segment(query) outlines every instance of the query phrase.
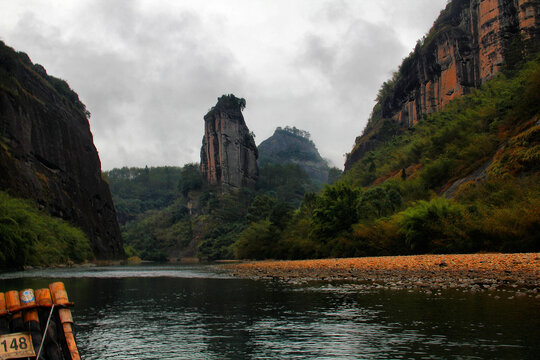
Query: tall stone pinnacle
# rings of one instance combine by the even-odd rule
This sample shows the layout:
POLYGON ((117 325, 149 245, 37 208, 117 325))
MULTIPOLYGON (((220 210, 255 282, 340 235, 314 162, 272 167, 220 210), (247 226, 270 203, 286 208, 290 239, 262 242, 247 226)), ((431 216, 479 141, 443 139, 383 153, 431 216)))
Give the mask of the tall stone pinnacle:
POLYGON ((247 127, 243 118, 242 111, 245 106, 245 100, 237 98, 233 94, 220 96, 216 105, 204 116, 205 128, 201 151, 201 171, 206 182, 211 185, 220 185, 235 188, 247 187, 254 189, 259 174, 257 163, 258 153, 253 136, 247 127))

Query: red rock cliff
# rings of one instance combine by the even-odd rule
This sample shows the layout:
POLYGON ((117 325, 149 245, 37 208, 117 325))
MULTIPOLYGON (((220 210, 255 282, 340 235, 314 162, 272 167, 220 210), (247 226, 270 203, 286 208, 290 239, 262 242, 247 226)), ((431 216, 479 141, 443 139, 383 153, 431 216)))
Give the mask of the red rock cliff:
POLYGON ((408 58, 404 60, 397 77, 387 84, 390 95, 380 99, 362 136, 358 138, 352 151, 347 157, 345 168, 347 170, 366 153, 385 141, 386 135, 380 133, 383 121, 390 120, 401 127, 411 127, 421 119, 423 114, 429 114, 440 110, 453 99, 468 93, 501 71, 504 65, 527 52, 532 52, 538 49, 539 35, 538 24, 540 19, 539 0, 453 0, 441 14, 427 36, 420 42, 408 58))
POLYGON ((204 117, 205 123, 205 131, 201 153, 201 171, 206 182, 212 185, 222 185, 235 188, 245 187, 254 188, 258 177, 258 170, 257 163, 258 153, 255 142, 246 125, 241 111, 245 104, 245 100, 236 98, 232 95, 224 95, 218 99, 216 106, 204 117))

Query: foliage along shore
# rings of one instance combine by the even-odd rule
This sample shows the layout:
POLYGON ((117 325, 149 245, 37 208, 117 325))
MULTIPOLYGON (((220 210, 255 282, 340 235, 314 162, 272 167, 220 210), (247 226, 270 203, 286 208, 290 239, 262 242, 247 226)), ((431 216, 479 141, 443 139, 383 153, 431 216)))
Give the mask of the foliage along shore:
POLYGON ((0 269, 16 269, 30 266, 35 267, 45 267, 83 263, 94 259, 88 237, 79 229, 60 219, 52 217, 39 210, 36 204, 29 200, 15 198, 4 192, 0 192, 0 269))
POLYGON ((342 257, 406 255, 433 253, 532 252, 540 250, 540 89, 540 56, 516 71, 501 74, 471 94, 453 101, 442 111, 424 117, 422 121, 398 135, 392 135, 385 145, 370 152, 334 183, 314 193, 304 172, 291 164, 263 166, 256 191, 244 190, 224 192, 204 184, 197 164, 188 164, 181 168, 117 169, 105 174, 109 180, 123 227, 128 256, 139 256, 144 260, 163 261, 176 258, 197 256, 204 261, 227 259, 298 259, 342 257))
POLYGON ((397 256, 287 261, 263 261, 221 265, 235 276, 243 278, 277 280, 292 284, 300 284, 316 281, 344 281, 357 284, 360 288, 397 290, 420 289, 430 294, 440 290, 451 289, 475 292, 487 291, 495 296, 502 296, 502 292, 507 292, 507 296, 528 296, 540 299, 540 280, 538 276, 540 269, 540 253, 524 253, 520 254, 473 254, 397 256))
POLYGON ((270 258, 285 259, 401 255, 433 253, 518 252, 538 251, 540 247, 540 80, 540 57, 536 56, 517 73, 501 74, 471 94, 453 101, 442 111, 428 116, 401 135, 394 136, 384 145, 369 153, 332 186, 326 186, 321 193, 306 194, 299 208, 280 217, 277 222, 268 216, 249 225, 233 246, 237 258, 260 259, 270 258))
MULTIPOLYGON (((287 164, 264 168, 256 191, 241 190, 224 193, 203 184, 197 164, 188 164, 181 168, 120 169, 103 174, 110 183, 120 220, 123 225, 128 256, 160 261, 196 255, 202 260, 241 259, 297 259, 341 257, 404 255, 431 253, 472 253, 482 251, 507 252, 539 251, 540 213, 540 58, 536 58, 514 74, 499 76, 474 93, 450 103, 445 110, 429 116, 403 134, 390 139, 386 145, 371 152, 337 181, 320 192, 310 192, 311 185, 306 175, 298 166, 287 164)), ((54 222, 52 218, 43 219, 35 204, 3 195, 0 228, 4 240, 0 246, 0 266, 42 266, 89 261, 92 257, 87 247, 88 240, 54 222)))

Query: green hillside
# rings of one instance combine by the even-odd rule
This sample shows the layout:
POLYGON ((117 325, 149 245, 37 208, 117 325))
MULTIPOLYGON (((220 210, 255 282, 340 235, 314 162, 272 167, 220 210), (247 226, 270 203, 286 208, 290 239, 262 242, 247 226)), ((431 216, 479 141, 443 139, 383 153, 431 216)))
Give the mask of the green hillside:
POLYGON ((118 203, 118 214, 126 218, 123 228, 124 239, 132 254, 150 260, 162 260, 197 256, 204 260, 240 258, 303 258, 492 251, 539 251, 540 222, 540 60, 536 58, 517 71, 499 75, 471 94, 453 101, 442 111, 425 117, 414 127, 390 134, 384 144, 369 152, 335 183, 316 193, 310 178, 298 164, 266 162, 261 168, 256 190, 224 191, 204 184, 197 164, 189 164, 181 168, 161 168, 116 170, 107 174, 114 197, 118 203))
POLYGON ((328 186, 320 193, 307 195, 285 228, 279 228, 269 220, 253 222, 241 235, 235 246, 237 256, 244 258, 285 258, 334 257, 426 253, 448 253, 490 251, 538 251, 540 247, 540 88, 540 61, 537 57, 511 76, 500 75, 472 94, 453 101, 442 111, 426 117, 414 127, 390 138, 385 144, 368 153, 334 185, 328 186))
POLYGON ((166 207, 172 203, 176 197, 180 176, 180 167, 165 166, 161 167, 130 168, 126 167, 103 172, 103 177, 107 180, 112 194, 119 223, 122 226, 131 221, 137 218, 137 216, 149 210, 162 208, 166 207))
POLYGON ((306 192, 317 189, 305 171, 296 164, 267 164, 261 168, 256 191, 245 189, 223 193, 220 188, 203 184, 198 164, 188 164, 181 168, 169 167, 131 168, 114 169, 104 174, 110 186, 128 255, 138 256, 145 260, 161 261, 196 256, 208 260, 227 259, 234 258, 233 245, 242 231, 248 226, 251 220, 269 216, 273 212, 286 210, 291 215, 294 208, 300 204, 306 192))

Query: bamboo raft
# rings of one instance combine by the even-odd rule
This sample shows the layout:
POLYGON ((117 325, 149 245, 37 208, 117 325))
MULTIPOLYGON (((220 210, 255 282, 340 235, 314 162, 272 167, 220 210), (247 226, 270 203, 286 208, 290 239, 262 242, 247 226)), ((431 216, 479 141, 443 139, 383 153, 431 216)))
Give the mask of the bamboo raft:
POLYGON ((74 304, 68 300, 68 296, 63 282, 56 282, 50 284, 48 289, 27 289, 20 291, 15 290, 0 294, 0 360, 15 359, 23 358, 41 360, 80 360, 72 328, 73 321, 70 309, 74 304))

